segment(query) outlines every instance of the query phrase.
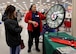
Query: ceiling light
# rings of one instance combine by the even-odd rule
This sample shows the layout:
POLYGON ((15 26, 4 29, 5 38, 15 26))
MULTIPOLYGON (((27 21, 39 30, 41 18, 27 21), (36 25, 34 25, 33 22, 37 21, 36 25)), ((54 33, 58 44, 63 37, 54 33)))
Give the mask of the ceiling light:
POLYGON ((56 3, 54 1, 50 3, 56 3))
POLYGON ((58 2, 55 3, 58 4, 58 2))
POLYGON ((45 5, 47 3, 42 3, 45 5))
POLYGON ((48 5, 50 5, 49 3, 48 5))
POLYGON ((67 3, 69 3, 69 1, 64 2, 67 3))
POLYGON ((46 0, 46 2, 50 2, 50 0, 46 0))
POLYGON ((36 2, 39 3, 41 2, 36 2))
POLYGON ((68 1, 64 3, 66 3, 71 5, 73 4, 68 1))
POLYGON ((36 4, 36 7, 38 7, 38 4, 36 4))
POLYGON ((15 4, 10 4, 13 5, 15 4))
POLYGON ((21 2, 24 4, 25 4, 25 2, 21 2))
POLYGON ((38 4, 35 5, 38 6, 38 4))
POLYGON ((13 2, 16 2, 16 0, 13 0, 13 2))
POLYGON ((1 3, 4 5, 6 3, 1 3))
POLYGON ((20 3, 15 3, 18 4, 20 3))
POLYGON ((30 3, 31 6, 33 3, 30 3))
POLYGON ((15 5, 17 11, 17 9, 19 9, 21 8, 15 5))
POLYGON ((28 11, 28 8, 26 4, 24 4, 25 7, 28 11))
POLYGON ((25 8, 24 8, 20 5, 19 5, 21 8, 25 10, 25 8))
POLYGON ((33 0, 30 0, 30 2, 33 2, 33 0))
POLYGON ((67 0, 62 0, 62 2, 65 2, 67 0))
POLYGON ((6 2, 9 3, 11 2, 6 2))

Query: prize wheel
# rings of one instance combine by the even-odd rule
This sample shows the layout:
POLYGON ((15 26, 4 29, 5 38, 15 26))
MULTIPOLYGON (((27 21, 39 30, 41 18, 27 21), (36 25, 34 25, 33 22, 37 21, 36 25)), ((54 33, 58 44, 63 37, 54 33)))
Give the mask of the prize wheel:
POLYGON ((62 5, 58 4, 56 4, 50 8, 47 14, 46 19, 47 23, 49 27, 55 29, 61 26, 64 20, 65 16, 65 9, 62 5))

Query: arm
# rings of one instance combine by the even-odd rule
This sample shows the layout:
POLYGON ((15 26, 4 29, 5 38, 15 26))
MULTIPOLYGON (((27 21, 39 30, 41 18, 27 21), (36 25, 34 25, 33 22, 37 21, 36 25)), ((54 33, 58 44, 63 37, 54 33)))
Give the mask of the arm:
POLYGON ((5 14, 3 15, 2 16, 2 21, 5 21, 7 19, 7 15, 5 14))
POLYGON ((17 28, 17 23, 12 21, 9 22, 7 21, 5 22, 4 23, 8 30, 9 28, 9 30, 14 32, 17 33, 21 33, 22 29, 22 27, 18 26, 17 28))
POLYGON ((40 13, 41 19, 42 20, 46 19, 46 14, 44 14, 40 13))
POLYGON ((27 23, 34 24, 37 22, 30 20, 29 19, 29 14, 27 13, 25 17, 25 20, 23 20, 27 23))
POLYGON ((27 13, 24 20, 27 24, 29 20, 29 14, 27 13))

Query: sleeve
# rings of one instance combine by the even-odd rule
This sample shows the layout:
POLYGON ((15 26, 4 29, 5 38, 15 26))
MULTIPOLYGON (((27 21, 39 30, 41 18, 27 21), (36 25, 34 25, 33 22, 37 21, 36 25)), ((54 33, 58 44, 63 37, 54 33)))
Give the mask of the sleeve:
POLYGON ((40 19, 43 20, 47 18, 41 13, 39 13, 41 17, 40 19))
POLYGON ((10 30, 8 31, 12 31, 16 33, 21 33, 22 29, 20 26, 17 26, 17 23, 13 23, 11 20, 11 22, 7 22, 3 23, 6 24, 4 25, 8 27, 6 28, 10 30))
POLYGON ((2 16, 2 21, 5 21, 7 18, 5 14, 3 15, 2 16))
POLYGON ((29 20, 29 16, 28 12, 25 16, 24 22, 25 21, 27 24, 29 20))

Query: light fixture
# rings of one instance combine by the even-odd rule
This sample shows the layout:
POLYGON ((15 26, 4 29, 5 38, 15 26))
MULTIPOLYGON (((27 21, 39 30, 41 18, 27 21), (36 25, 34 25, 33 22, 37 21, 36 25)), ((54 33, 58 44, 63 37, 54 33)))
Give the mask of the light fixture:
POLYGON ((36 2, 39 3, 41 2, 36 2))
POLYGON ((17 5, 23 9, 25 9, 18 3, 16 3, 17 5))
POLYGON ((50 0, 46 0, 46 2, 50 2, 50 0))
POLYGON ((20 7, 24 10, 26 9, 24 8, 23 8, 20 4, 19 7, 20 7))
POLYGON ((73 4, 68 1, 64 2, 71 5, 73 4))
POLYGON ((4 5, 6 3, 1 3, 4 5))
POLYGON ((1 12, 0 15, 1 16, 2 16, 1 12))
POLYGON ((55 3, 58 4, 58 2, 55 3))
POLYGON ((48 5, 50 5, 49 3, 48 5))
POLYGON ((30 0, 30 2, 33 2, 33 0, 30 0))
POLYGON ((35 5, 38 6, 38 4, 35 5))
POLYGON ((30 3, 31 6, 33 3, 30 3))
POLYGON ((16 0, 13 0, 13 2, 16 2, 16 0))
POLYGON ((9 3, 11 2, 6 2, 9 3))
POLYGON ((50 3, 56 3, 54 1, 50 3))
POLYGON ((67 3, 69 3, 69 1, 64 2, 67 3))
POLYGON ((42 3, 45 5, 47 3, 42 3))
POLYGON ((15 4, 10 4, 13 5, 15 4))
POLYGON ((66 0, 62 0, 62 2, 66 2, 66 0))
POLYGON ((36 4, 36 7, 38 7, 38 4, 36 4))
POLYGON ((18 4, 20 3, 15 3, 18 4))
POLYGON ((24 5, 26 9, 27 11, 28 9, 28 8, 26 4, 24 4, 24 5))
POLYGON ((15 6, 17 9, 16 10, 21 8, 19 7, 15 5, 15 6))
POLYGON ((21 2, 24 4, 25 4, 25 2, 21 2))
POLYGON ((53 6, 55 4, 50 5, 53 6))

